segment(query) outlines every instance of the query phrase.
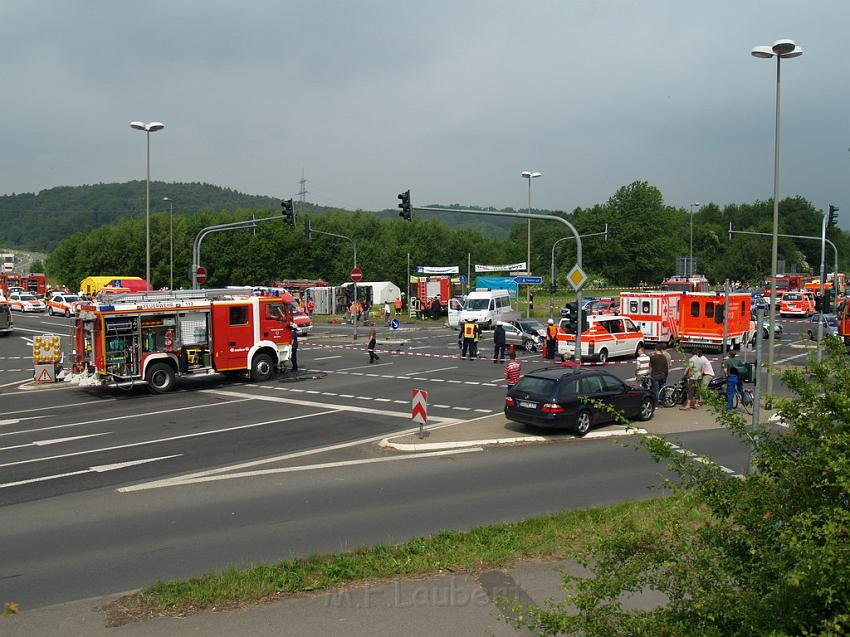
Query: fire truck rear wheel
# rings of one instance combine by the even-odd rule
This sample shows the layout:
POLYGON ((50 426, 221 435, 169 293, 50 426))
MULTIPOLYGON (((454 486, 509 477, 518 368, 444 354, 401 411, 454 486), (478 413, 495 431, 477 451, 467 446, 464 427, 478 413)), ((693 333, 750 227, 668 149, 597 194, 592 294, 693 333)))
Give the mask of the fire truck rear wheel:
POLYGON ((172 390, 175 384, 175 373, 173 367, 167 363, 153 363, 147 370, 146 379, 151 392, 159 394, 168 392, 172 390))
POLYGON ((251 379, 256 382, 260 382, 268 380, 271 376, 274 368, 273 367, 272 360, 270 356, 266 354, 257 354, 252 361, 251 375, 251 379))

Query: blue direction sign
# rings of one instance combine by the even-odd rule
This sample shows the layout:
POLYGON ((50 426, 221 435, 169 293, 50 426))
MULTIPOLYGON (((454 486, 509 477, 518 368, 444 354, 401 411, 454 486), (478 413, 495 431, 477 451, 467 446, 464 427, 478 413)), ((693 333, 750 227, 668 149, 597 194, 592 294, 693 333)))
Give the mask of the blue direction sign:
POLYGON ((390 327, 393 331, 398 329, 400 324, 398 320, 394 318, 390 323, 390 327))
POLYGON ((538 285, 543 283, 543 276, 517 276, 513 278, 515 283, 520 284, 534 285, 538 285))

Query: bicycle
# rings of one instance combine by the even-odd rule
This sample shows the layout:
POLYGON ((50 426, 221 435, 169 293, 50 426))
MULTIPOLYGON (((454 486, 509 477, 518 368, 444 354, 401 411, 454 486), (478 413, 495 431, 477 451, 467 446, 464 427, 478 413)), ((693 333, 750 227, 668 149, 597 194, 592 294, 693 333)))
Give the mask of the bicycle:
MULTIPOLYGON (((737 409, 740 405, 748 415, 752 415, 754 406, 754 395, 753 390, 739 386, 733 398, 733 409, 737 409)), ((716 377, 710 381, 708 387, 716 392, 724 402, 727 400, 727 388, 726 390, 727 381, 726 377, 716 377)))
POLYGON ((687 379, 683 377, 680 381, 673 385, 666 385, 662 387, 659 393, 659 404, 664 407, 672 407, 678 404, 684 404, 687 399, 687 379))

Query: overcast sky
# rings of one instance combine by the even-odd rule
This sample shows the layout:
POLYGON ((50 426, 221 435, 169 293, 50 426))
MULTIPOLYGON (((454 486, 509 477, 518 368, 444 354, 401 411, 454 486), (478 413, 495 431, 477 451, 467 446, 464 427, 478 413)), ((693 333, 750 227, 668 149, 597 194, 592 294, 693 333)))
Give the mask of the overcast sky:
POLYGON ((603 202, 620 186, 643 179, 660 188, 668 204, 752 202, 772 196, 776 62, 750 57, 751 47, 791 37, 805 50, 803 56, 782 63, 782 197, 800 194, 822 209, 830 202, 841 206, 841 226, 850 228, 850 94, 847 35, 850 3, 846 0, 542 0, 525 2, 490 0, 231 1, 5 0, 0 4, 0 76, 3 88, 0 193, 35 191, 55 186, 144 179, 145 135, 128 127, 131 120, 163 121, 166 129, 151 135, 151 178, 168 181, 204 181, 250 193, 287 197, 295 195, 303 167, 311 202, 349 208, 395 208, 397 193, 410 187, 414 204, 448 203, 525 207, 528 188, 521 170, 543 171, 533 186, 533 206, 564 210, 603 202))

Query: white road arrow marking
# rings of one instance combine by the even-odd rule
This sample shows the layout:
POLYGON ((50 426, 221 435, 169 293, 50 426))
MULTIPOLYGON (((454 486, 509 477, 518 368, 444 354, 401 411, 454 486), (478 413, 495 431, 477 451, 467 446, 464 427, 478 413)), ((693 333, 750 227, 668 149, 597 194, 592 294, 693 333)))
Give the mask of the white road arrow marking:
POLYGON ((129 467, 173 458, 182 456, 184 454, 176 454, 167 456, 139 460, 113 464, 94 466, 87 469, 59 474, 52 475, 9 483, 0 484, 0 489, 29 484, 89 473, 101 473, 129 467))
POLYGON ((30 447, 38 447, 64 443, 67 442, 110 434, 113 432, 104 432, 98 433, 71 437, 52 439, 35 441, 28 443, 5 447, 0 447, 0 451, 30 447))

